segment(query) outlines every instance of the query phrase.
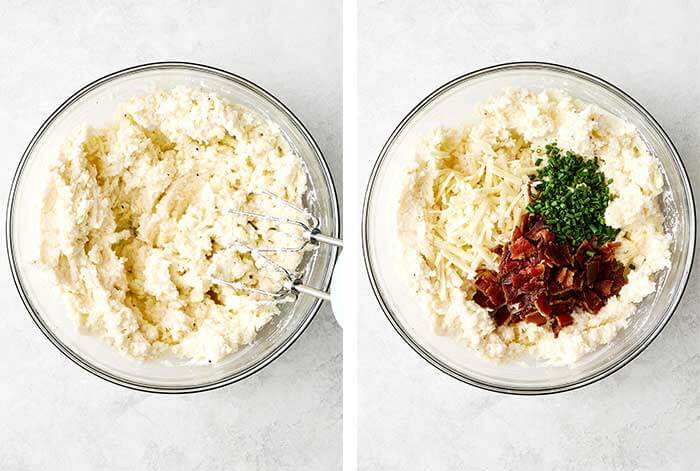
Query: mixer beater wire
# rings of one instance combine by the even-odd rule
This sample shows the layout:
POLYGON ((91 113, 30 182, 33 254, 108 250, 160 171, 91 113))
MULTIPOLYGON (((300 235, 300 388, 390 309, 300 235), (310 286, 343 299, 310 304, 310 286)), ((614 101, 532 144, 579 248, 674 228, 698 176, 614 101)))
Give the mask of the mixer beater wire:
POLYGON ((343 245, 342 239, 322 234, 319 228, 320 220, 305 210, 294 205, 280 197, 268 191, 257 191, 250 194, 264 196, 274 200, 302 216, 307 221, 259 213, 239 210, 229 210, 231 214, 247 217, 250 220, 256 219, 275 223, 279 226, 287 225, 300 228, 302 232, 299 245, 291 247, 253 247, 242 244, 235 244, 252 254, 270 268, 283 275, 284 281, 280 290, 275 292, 253 287, 234 281, 228 281, 218 277, 211 276, 212 281, 216 284, 269 297, 275 300, 283 300, 291 295, 307 294, 320 299, 330 301, 330 293, 303 284, 302 279, 303 274, 291 271, 270 259, 265 253, 301 252, 311 245, 327 244, 341 249, 343 245))

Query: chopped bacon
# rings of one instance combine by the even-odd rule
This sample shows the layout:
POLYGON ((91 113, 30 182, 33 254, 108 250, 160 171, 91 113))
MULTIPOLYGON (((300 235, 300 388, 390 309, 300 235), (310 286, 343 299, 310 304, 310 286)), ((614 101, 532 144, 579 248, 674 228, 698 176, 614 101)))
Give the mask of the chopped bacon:
POLYGON ((528 239, 537 242, 544 242, 545 244, 549 244, 555 241, 556 237, 554 233, 545 227, 538 228, 540 229, 535 228, 530 230, 526 235, 528 239))
POLYGON ((615 249, 622 245, 618 242, 609 242, 601 247, 600 250, 603 260, 608 261, 615 261, 614 257, 614 253, 615 249))
POLYGON ((600 269, 600 261, 599 257, 595 256, 585 262, 586 286, 590 288, 595 282, 598 276, 600 269))
POLYGON ((564 266, 572 264, 572 255, 569 246, 550 243, 542 241, 544 242, 543 247, 540 248, 541 252, 541 258, 550 266, 564 266))
POLYGON ((556 237, 540 215, 525 213, 514 231, 510 242, 493 250, 501 256, 498 272, 482 268, 477 272, 476 289, 473 299, 476 303, 490 310, 491 315, 497 325, 512 324, 522 321, 550 327, 556 338, 561 330, 575 322, 571 314, 577 309, 584 309, 594 314, 600 311, 609 297, 617 295, 627 281, 624 272, 624 268, 614 257, 614 253, 619 244, 614 242, 598 246, 596 240, 584 241, 575 249, 568 245, 556 243, 556 237))
POLYGON ((478 277, 476 283, 477 288, 483 291, 491 286, 492 283, 498 283, 498 274, 492 270, 487 269, 483 269, 478 271, 478 277))
POLYGON ((613 284, 614 284, 613 280, 608 279, 606 280, 602 280, 596 283, 595 288, 599 295, 606 298, 612 295, 613 288, 613 284))
POLYGON ((517 239, 510 244, 510 249, 513 260, 522 260, 530 257, 536 249, 534 245, 525 237, 521 237, 517 239))
POLYGON ((571 314, 565 313, 554 316, 554 321, 552 324, 552 328, 555 338, 558 337, 559 333, 563 328, 573 324, 574 321, 571 315, 571 314))
POLYGON ((526 315, 523 320, 529 323, 533 323, 539 326, 546 324, 548 322, 548 318, 538 313, 531 313, 527 315, 526 315))
POLYGON ((600 296, 596 292, 592 290, 588 290, 583 293, 583 303, 586 309, 590 311, 595 314, 603 307, 604 303, 600 296))
POLYGON ((543 243, 549 244, 555 242, 556 238, 555 234, 552 231, 548 230, 543 230, 545 231, 540 231, 538 234, 541 239, 543 243))
POLYGON ((473 296, 473 301, 477 303, 479 305, 483 307, 489 308, 493 308, 495 306, 492 306, 490 302, 488 297, 482 292, 478 290, 477 290, 473 296))
POLYGON ((492 316, 494 320, 498 326, 502 325, 510 319, 511 315, 509 309, 507 305, 503 305, 498 309, 493 312, 492 316))
POLYGON ((552 314, 552 307, 549 302, 550 301, 548 297, 545 292, 540 292, 535 296, 534 304, 538 312, 542 315, 548 317, 552 314))
POLYGON ((494 309, 504 304, 505 300, 503 295, 503 291, 499 282, 497 273, 490 270, 479 270, 476 285, 478 297, 475 295, 475 301, 482 306, 489 308, 494 309))
POLYGON ((541 233, 544 231, 549 231, 543 218, 533 215, 528 218, 529 220, 529 228, 524 233, 527 238, 533 241, 537 241, 542 239, 541 233))
POLYGON ((594 248, 590 241, 583 241, 579 246, 576 251, 575 256, 575 260, 576 264, 580 265, 585 263, 588 258, 589 253, 593 252, 594 248))
POLYGON ((565 267, 561 267, 554 279, 564 288, 569 289, 574 287, 574 280, 576 272, 572 269, 565 267))

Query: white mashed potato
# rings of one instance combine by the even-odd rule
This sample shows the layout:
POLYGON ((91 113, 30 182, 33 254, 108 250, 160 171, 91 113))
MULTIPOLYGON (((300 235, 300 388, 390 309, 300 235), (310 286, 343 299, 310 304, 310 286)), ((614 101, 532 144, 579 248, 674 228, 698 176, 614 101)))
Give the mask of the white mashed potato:
POLYGON ((516 360, 531 356, 551 364, 572 364, 584 355, 613 340, 618 331, 626 326, 638 302, 656 290, 655 274, 670 265, 670 236, 662 231, 663 217, 657 200, 662 190, 663 178, 658 162, 649 152, 633 126, 595 106, 573 98, 560 91, 551 90, 535 93, 522 89, 513 89, 479 106, 479 123, 463 130, 438 128, 419 147, 414 165, 410 168, 400 202, 397 222, 410 277, 438 334, 456 337, 487 358, 495 360, 516 360), (534 173, 535 150, 556 141, 560 148, 585 156, 598 156, 601 170, 611 182, 610 190, 616 197, 608 206, 605 216, 607 225, 620 229, 616 258, 624 264, 634 266, 620 294, 610 299, 597 315, 576 311, 574 324, 563 329, 556 339, 550 329, 524 322, 496 327, 487 310, 473 302, 475 270, 482 264, 494 269, 499 259, 489 249, 509 240, 513 229, 528 202, 527 191, 528 174, 534 173))
MULTIPOLYGON (((252 196, 249 192, 263 188, 301 207, 307 184, 304 166, 276 126, 246 108, 228 103, 213 93, 185 88, 177 88, 132 99, 123 105, 116 124, 104 129, 82 128, 69 137, 61 149, 55 167, 51 168, 42 211, 40 261, 55 277, 82 332, 98 336, 128 356, 143 359, 172 355, 197 362, 215 362, 254 340, 257 332, 280 310, 262 296, 212 284, 210 274, 274 292, 281 287, 283 277, 237 244, 258 247, 299 245, 290 230, 278 231, 268 223, 230 214, 232 208, 298 218, 274 200, 252 196)), ((300 264, 302 256, 296 252, 271 256, 274 260, 292 271, 300 264)))

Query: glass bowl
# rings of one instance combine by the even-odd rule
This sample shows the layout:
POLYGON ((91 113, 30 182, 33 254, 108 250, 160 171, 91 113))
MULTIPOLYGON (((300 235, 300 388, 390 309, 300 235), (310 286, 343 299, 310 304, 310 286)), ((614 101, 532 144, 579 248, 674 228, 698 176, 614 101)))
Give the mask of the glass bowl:
POLYGON ((428 362, 452 377, 475 386, 498 392, 528 395, 561 392, 590 384, 618 370, 642 352, 657 336, 669 320, 680 300, 690 273, 695 243, 696 224, 693 198, 687 175, 677 152, 669 138, 652 116, 630 96, 607 82, 584 72, 553 64, 528 62, 497 65, 462 76, 440 87, 423 100, 403 119, 385 144, 373 169, 365 197, 363 220, 363 247, 366 266, 374 292, 391 324, 408 344, 428 362), (476 120, 476 104, 508 87, 522 87, 534 90, 549 88, 562 89, 572 96, 597 105, 635 125, 650 149, 660 161, 665 174, 664 192, 660 199, 665 217, 664 226, 673 236, 671 268, 660 276, 655 295, 650 295, 640 304, 628 327, 620 332, 612 342, 587 355, 572 366, 541 366, 532 361, 521 363, 496 363, 485 360, 454 339, 435 334, 413 291, 400 273, 401 257, 395 218, 402 182, 406 166, 413 160, 417 142, 437 125, 460 128, 476 120))
MULTIPOLYGON (((12 274, 22 300, 36 324, 48 339, 65 355, 84 369, 104 379, 129 388, 153 392, 174 393, 203 391, 235 382, 255 373, 281 355, 302 333, 320 307, 321 300, 301 295, 294 304, 281 305, 282 312, 262 329, 254 342, 212 366, 190 365, 176 359, 140 362, 123 356, 98 338, 80 334, 69 314, 58 290, 38 265, 40 205, 48 167, 56 159, 56 150, 68 132, 82 124, 101 126, 113 120, 118 104, 132 97, 159 89, 185 85, 207 89, 256 111, 277 124, 296 152, 307 166, 310 190, 306 205, 320 220, 320 229, 327 234, 338 237, 340 229, 337 196, 328 167, 320 150, 302 123, 276 98, 255 84, 231 73, 210 67, 191 63, 169 62, 141 65, 116 72, 90 83, 65 101, 42 125, 30 142, 22 157, 11 186, 6 217, 6 240, 12 274)), ((307 256, 304 282, 315 287, 328 288, 337 253, 336 248, 321 245, 314 256, 307 256)))

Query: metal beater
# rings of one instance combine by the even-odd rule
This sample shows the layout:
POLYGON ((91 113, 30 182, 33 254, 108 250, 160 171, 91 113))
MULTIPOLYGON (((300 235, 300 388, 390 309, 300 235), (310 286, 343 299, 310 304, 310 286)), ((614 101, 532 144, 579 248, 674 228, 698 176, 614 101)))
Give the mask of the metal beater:
POLYGON ((320 222, 318 218, 278 196, 268 191, 256 191, 251 194, 270 198, 291 209, 300 215, 303 219, 295 219, 239 210, 228 210, 232 214, 249 218, 268 221, 281 225, 295 226, 302 229, 299 246, 290 247, 266 247, 260 248, 250 247, 243 244, 236 244, 241 248, 248 251, 260 259, 272 269, 282 274, 285 280, 281 289, 276 292, 251 287, 239 282, 231 282, 212 276, 212 281, 216 284, 227 286, 240 290, 267 296, 275 300, 282 300, 290 295, 307 294, 323 300, 330 301, 330 293, 325 291, 304 285, 301 281, 301 273, 293 272, 278 264, 263 254, 278 252, 298 252, 303 250, 311 244, 317 245, 322 243, 342 248, 343 244, 342 240, 334 237, 322 234, 319 229, 320 222))

